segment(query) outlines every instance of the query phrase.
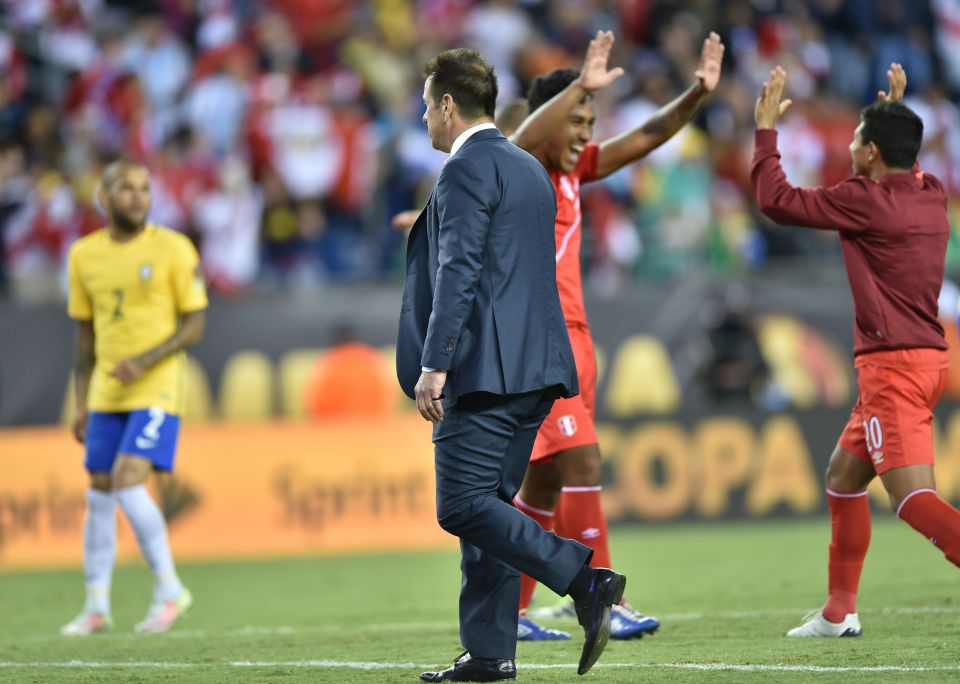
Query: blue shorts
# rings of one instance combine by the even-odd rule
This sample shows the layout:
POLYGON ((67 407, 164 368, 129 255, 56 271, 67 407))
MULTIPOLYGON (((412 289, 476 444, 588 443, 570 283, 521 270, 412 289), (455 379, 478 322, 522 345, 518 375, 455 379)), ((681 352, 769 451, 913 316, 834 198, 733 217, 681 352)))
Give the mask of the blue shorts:
POLYGON ((126 412, 90 412, 86 432, 86 453, 85 468, 91 472, 111 472, 116 458, 120 453, 140 456, 152 462, 155 470, 172 471, 180 423, 179 416, 167 414, 160 407, 126 412))

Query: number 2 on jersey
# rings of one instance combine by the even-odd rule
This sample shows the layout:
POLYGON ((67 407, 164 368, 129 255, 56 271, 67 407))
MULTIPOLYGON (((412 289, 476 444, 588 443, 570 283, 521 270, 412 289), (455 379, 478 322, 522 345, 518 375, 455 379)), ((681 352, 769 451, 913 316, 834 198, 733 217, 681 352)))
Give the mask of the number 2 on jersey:
POLYGON ((112 315, 112 320, 119 320, 123 318, 123 312, 122 307, 124 299, 124 291, 119 288, 115 288, 112 292, 115 298, 115 303, 112 315))

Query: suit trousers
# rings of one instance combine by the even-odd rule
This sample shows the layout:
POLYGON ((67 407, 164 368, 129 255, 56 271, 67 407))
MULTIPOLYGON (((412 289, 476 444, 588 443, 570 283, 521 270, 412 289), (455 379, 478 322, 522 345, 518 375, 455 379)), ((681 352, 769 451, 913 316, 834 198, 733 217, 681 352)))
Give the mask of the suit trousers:
POLYGON ((537 431, 557 398, 557 389, 550 388, 517 395, 500 395, 478 392, 464 395, 444 402, 444 419, 434 427, 437 517, 442 528, 460 538, 462 581, 460 600, 460 623, 461 643, 474 657, 515 659, 521 571, 563 596, 577 573, 589 560, 593 552, 584 545, 543 530, 539 524, 514 507, 512 501, 521 486, 537 431))

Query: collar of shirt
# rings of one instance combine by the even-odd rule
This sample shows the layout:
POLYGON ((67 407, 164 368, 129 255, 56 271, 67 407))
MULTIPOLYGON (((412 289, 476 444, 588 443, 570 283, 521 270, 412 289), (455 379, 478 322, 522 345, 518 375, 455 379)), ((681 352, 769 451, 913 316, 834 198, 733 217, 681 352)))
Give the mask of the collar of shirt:
POLYGON ((456 138, 451 147, 450 156, 453 156, 473 134, 485 130, 497 128, 494 123, 489 122, 473 126, 465 130, 456 138))

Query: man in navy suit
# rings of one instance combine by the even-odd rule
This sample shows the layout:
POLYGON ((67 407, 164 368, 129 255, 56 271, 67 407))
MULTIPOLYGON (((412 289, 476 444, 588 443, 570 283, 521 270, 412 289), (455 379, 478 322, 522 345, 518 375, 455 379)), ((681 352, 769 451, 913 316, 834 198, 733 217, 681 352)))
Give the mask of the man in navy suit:
POLYGON ((572 596, 586 637, 578 671, 582 675, 597 661, 609 637, 611 606, 620 602, 626 578, 610 570, 589 568, 590 548, 547 532, 511 504, 527 467, 535 435, 556 398, 574 396, 578 390, 576 370, 556 287, 554 221, 557 204, 552 184, 540 162, 505 139, 492 123, 498 84, 493 70, 477 52, 457 48, 441 54, 425 66, 424 119, 434 148, 450 153, 431 198, 411 231, 397 349, 398 376, 405 393, 416 399, 421 416, 434 423, 437 515, 441 527, 461 539, 460 639, 466 651, 446 670, 420 674, 424 681, 491 681, 514 679, 520 572, 527 573, 558 593, 572 596))

